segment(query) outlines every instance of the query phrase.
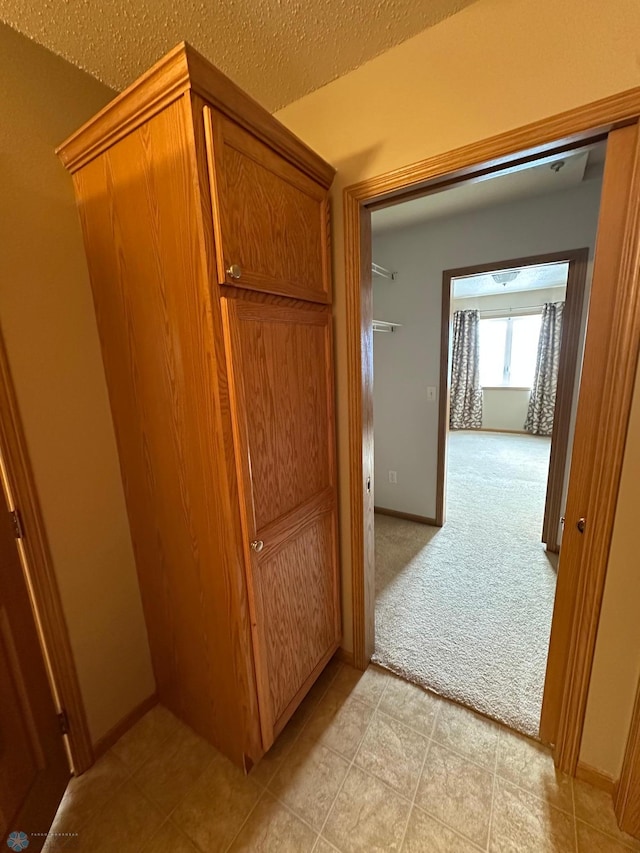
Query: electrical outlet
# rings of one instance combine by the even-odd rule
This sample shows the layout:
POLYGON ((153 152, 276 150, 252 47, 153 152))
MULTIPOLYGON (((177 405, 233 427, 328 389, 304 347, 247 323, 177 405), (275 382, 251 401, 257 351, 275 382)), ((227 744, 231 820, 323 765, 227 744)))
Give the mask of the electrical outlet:
POLYGON ((397 484, 397 472, 395 471, 389 470, 388 474, 389 476, 389 483, 393 484, 397 484))
POLYGON ((428 401, 432 402, 436 400, 436 387, 434 386, 428 386, 427 389, 427 401, 428 401))

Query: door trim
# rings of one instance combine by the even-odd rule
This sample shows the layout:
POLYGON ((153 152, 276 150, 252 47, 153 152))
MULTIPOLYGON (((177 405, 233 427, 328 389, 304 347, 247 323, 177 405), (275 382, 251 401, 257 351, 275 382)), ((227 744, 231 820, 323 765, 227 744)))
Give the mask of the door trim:
MULTIPOLYGON (((373 561, 371 557, 373 534, 367 497, 369 417, 373 369, 368 329, 372 319, 370 263, 361 254, 361 246, 369 246, 371 228, 370 205, 402 199, 460 179, 481 180, 493 171, 519 167, 522 163, 548 155, 553 156, 603 138, 612 130, 635 123, 640 115, 640 91, 639 87, 346 187, 343 192, 344 222, 349 435, 350 517, 350 546, 352 581, 354 664, 365 669, 374 649, 374 596, 372 590, 373 561)), ((613 523, 613 518, 637 362, 639 330, 638 311, 640 187, 637 167, 634 173, 632 199, 626 220, 627 244, 621 270, 618 303, 630 313, 622 317, 623 332, 614 339, 607 363, 613 368, 615 381, 607 390, 607 405, 601 407, 598 441, 603 451, 605 436, 612 452, 597 457, 599 465, 591 506, 598 509, 603 501, 611 511, 590 532, 592 554, 577 568, 576 595, 570 609, 571 647, 566 649, 567 665, 554 756, 558 768, 573 775, 576 770, 613 523)))
POLYGON ((640 839, 640 683, 639 681, 634 706, 630 729, 624 756, 620 780, 614 792, 614 806, 620 829, 640 839))
POLYGON ((557 767, 574 772, 580 745, 617 502, 631 405, 636 377, 640 331, 640 157, 639 129, 637 124, 610 135, 605 166, 600 221, 597 236, 590 304, 591 321, 588 325, 566 511, 567 523, 563 536, 564 546, 560 561, 540 729, 542 740, 555 741, 557 767), (577 532, 576 523, 581 516, 588 520, 584 533, 577 532), (583 538, 582 548, 570 547, 571 537, 583 538), (617 286, 612 289, 607 285, 613 278, 617 286))
MULTIPOLYGON (((572 254, 569 265, 558 372, 557 391, 545 503, 545 513, 541 538, 551 553, 560 553, 559 532, 562 508, 562 500, 571 423, 571 418, 583 319, 585 309, 584 298, 585 293, 589 250, 585 248, 572 254)), ((586 323, 584 336, 586 340, 586 323)))
MULTIPOLYGON (((545 522, 542 529, 542 540, 553 553, 559 550, 557 542, 566 462, 581 323, 584 306, 584 298, 589 248, 577 249, 503 260, 443 271, 439 407, 436 502, 436 525, 443 526, 446 515, 445 497, 446 485, 446 441, 448 432, 449 408, 449 360, 452 284, 454 278, 498 270, 552 263, 568 262, 569 266, 567 278, 562 340, 559 359, 557 395, 548 472, 548 482, 545 501, 545 522), (558 518, 555 531, 549 519, 558 518)), ((531 435, 522 430, 520 434, 531 435)))
POLYGON ((64 707, 69 723, 68 744, 75 776, 84 772, 94 763, 94 755, 83 701, 58 586, 32 470, 3 338, 0 332, 0 461, 4 464, 6 498, 11 510, 18 509, 27 535, 19 543, 23 567, 28 567, 27 583, 43 645, 43 653, 52 683, 54 703, 59 711, 64 707))

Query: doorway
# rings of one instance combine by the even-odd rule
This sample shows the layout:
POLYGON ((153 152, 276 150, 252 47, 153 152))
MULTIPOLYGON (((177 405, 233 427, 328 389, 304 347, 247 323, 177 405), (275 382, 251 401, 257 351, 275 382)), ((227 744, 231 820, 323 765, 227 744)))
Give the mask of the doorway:
MULTIPOLYGON (((550 451, 553 443, 561 499, 564 491, 569 422, 577 400, 576 366, 582 320, 588 249, 542 252, 566 243, 594 247, 605 147, 601 145, 567 159, 566 173, 532 162, 526 170, 462 189, 447 189, 426 204, 415 201, 373 213, 374 387, 374 434, 376 577, 375 661, 418 684, 471 707, 529 735, 538 736, 556 577, 556 557, 546 553, 542 540, 550 451), (510 249, 522 254, 495 260, 498 251, 510 249), (554 419, 556 388, 561 378, 558 417, 554 419), (539 368, 536 364, 540 341, 544 341, 539 368), (536 395, 531 392, 537 370, 536 395)), ((558 528, 563 502, 553 508, 558 528)))
POLYGON ((372 316, 370 276, 371 246, 369 241, 371 208, 387 206, 390 198, 415 196, 463 179, 481 180, 498 167, 516 168, 544 152, 554 158, 609 135, 591 301, 592 317, 587 336, 567 501, 567 520, 560 563, 540 733, 543 742, 555 744, 554 756, 559 769, 575 774, 611 534, 638 349, 637 243, 638 172, 632 168, 638 150, 635 117, 640 111, 640 104, 627 104, 630 126, 612 131, 612 116, 619 117, 620 108, 612 98, 547 121, 360 184, 345 190, 345 223, 350 382, 351 512, 351 537, 354 661, 362 667, 373 653, 373 495, 368 479, 373 466, 370 341, 363 318, 372 316), (609 284, 613 275, 617 285, 612 289, 609 284))

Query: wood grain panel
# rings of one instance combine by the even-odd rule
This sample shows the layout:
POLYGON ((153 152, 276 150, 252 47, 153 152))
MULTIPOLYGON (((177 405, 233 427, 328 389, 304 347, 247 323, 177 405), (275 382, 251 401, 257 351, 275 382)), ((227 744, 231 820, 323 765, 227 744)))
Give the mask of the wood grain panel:
POLYGON ((244 390, 252 483, 254 523, 257 531, 294 509, 314 495, 333 485, 330 461, 331 440, 328 430, 328 386, 324 366, 328 359, 327 316, 320 314, 271 306, 262 306, 257 310, 238 300, 237 346, 244 352, 242 378, 244 390))
POLYGON ((271 694, 276 722, 312 670, 329 649, 336 645, 334 597, 334 571, 335 519, 330 512, 315 519, 294 537, 286 537, 280 549, 263 559, 258 558, 263 604, 271 694))
POLYGON ((250 593, 256 622, 256 636, 260 651, 257 662, 265 747, 269 746, 284 717, 291 714, 319 671, 319 666, 338 645, 340 632, 335 455, 335 431, 331 318, 329 311, 274 297, 248 298, 241 295, 222 298, 222 302, 237 459, 243 514, 250 593), (265 543, 261 552, 250 550, 249 543, 255 539, 265 543))
POLYGON ((210 167, 214 225, 218 250, 217 265, 219 282, 324 303, 331 302, 328 262, 327 217, 328 196, 325 189, 300 172, 276 153, 219 113, 206 108, 205 115, 210 167), (227 271, 231 265, 238 265, 242 271, 239 279, 232 278, 227 271))
MULTIPOLYGON (((241 511, 244 501, 242 494, 242 481, 238 479, 238 461, 235 450, 236 442, 234 432, 235 420, 232 415, 235 407, 234 390, 228 379, 227 351, 220 298, 213 298, 210 303, 215 355, 215 381, 212 391, 220 417, 215 440, 224 459, 224 475, 218 482, 221 499, 225 502, 228 522, 223 535, 229 539, 228 547, 243 558, 243 587, 246 592, 246 606, 238 610, 239 636, 251 635, 253 656, 243 658, 247 667, 246 679, 256 681, 256 693, 248 712, 259 721, 262 748, 269 744, 273 729, 267 684, 262 682, 266 671, 262 658, 264 653, 256 614, 257 607, 250 569, 251 562, 248 550, 248 540, 241 511)), ((210 177, 204 120, 205 103, 197 94, 190 97, 190 117, 188 129, 192 144, 190 148, 194 172, 198 177, 200 200, 196 215, 202 235, 202 257, 203 271, 207 282, 216 282, 217 261, 210 189, 210 177)), ((245 764, 247 770, 257 758, 247 754, 245 764)), ((226 292, 231 296, 247 293, 226 287, 226 292)), ((261 297, 255 293, 253 299, 261 297)))
POLYGON ((262 750, 255 702, 249 622, 242 615, 247 607, 242 553, 238 548, 238 516, 233 516, 227 488, 228 474, 217 366, 211 302, 197 183, 190 98, 182 99, 127 136, 75 175, 76 185, 135 554, 160 700, 238 763, 258 758, 262 750))

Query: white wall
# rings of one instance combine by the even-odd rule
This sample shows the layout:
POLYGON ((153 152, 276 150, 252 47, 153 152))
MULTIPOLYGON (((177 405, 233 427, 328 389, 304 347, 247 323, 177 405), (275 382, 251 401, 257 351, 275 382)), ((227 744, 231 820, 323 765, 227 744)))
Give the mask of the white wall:
POLYGON ((530 393, 529 389, 517 388, 493 388, 483 388, 483 403, 482 430, 491 430, 515 432, 524 432, 523 427, 526 418, 530 393))
POLYGON ((444 270, 539 254, 588 247, 591 261, 597 226, 601 181, 592 180, 565 191, 506 204, 443 220, 435 220, 405 228, 373 233, 373 261, 400 274, 395 282, 374 278, 374 317, 404 324, 395 334, 374 334, 374 391, 375 505, 430 518, 435 517, 438 400, 427 402, 427 386, 439 387, 439 374, 442 274, 444 270), (397 486, 389 483, 388 470, 397 471, 397 486))

